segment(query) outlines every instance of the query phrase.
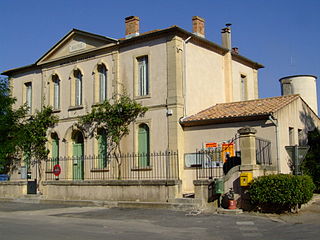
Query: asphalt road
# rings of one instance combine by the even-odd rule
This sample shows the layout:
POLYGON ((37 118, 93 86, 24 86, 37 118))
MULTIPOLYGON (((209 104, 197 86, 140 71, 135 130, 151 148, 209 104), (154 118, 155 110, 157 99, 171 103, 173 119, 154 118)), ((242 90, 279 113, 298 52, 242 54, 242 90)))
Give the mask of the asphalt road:
MULTIPOLYGON (((275 215, 259 216, 242 214, 236 215, 205 214, 196 212, 183 212, 154 209, 128 209, 93 207, 81 207, 66 205, 32 204, 7 202, 0 202, 0 240, 46 240, 73 239, 77 240, 114 239, 136 240, 171 239, 195 239, 199 240, 206 239, 214 240, 227 239, 251 240, 249 239, 270 240, 319 239, 320 233, 320 217, 316 214, 308 220, 310 213, 304 212, 299 215, 287 215, 279 216, 275 215), (299 220, 301 216, 305 217, 303 222, 299 220)), ((319 207, 320 211, 320 204, 312 207, 319 207)))

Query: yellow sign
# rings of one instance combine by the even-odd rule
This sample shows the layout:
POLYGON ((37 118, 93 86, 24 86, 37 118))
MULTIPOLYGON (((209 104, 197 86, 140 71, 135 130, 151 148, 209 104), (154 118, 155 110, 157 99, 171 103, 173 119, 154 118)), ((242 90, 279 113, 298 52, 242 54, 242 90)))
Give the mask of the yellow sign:
POLYGON ((250 184, 253 179, 253 177, 252 172, 242 172, 240 175, 240 186, 242 187, 246 187, 250 184))

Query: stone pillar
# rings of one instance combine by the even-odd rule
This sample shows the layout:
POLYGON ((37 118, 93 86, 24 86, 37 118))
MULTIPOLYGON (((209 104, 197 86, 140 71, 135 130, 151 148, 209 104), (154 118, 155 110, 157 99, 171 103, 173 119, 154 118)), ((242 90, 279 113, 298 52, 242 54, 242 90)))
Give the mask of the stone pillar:
POLYGON ((255 139, 256 129, 249 127, 244 127, 240 129, 239 128, 238 132, 240 135, 240 142, 241 160, 241 165, 256 165, 256 144, 255 139))
MULTIPOLYGON (((215 180, 206 179, 208 180, 195 180, 193 181, 195 189, 195 199, 196 199, 198 203, 200 203, 202 207, 206 207, 208 205, 209 195, 209 188, 208 190, 209 185, 214 184, 214 181, 215 180)), ((214 204, 216 208, 217 206, 217 201, 214 204)), ((212 189, 213 192, 215 190, 213 189, 212 189)), ((213 186, 214 189, 214 185, 213 186)))
POLYGON ((184 133, 182 127, 179 122, 180 118, 184 116, 184 108, 183 81, 183 56, 181 51, 177 51, 177 49, 183 49, 183 40, 179 37, 175 36, 170 38, 167 42, 167 104, 168 110, 172 110, 172 114, 167 116, 168 132, 168 150, 178 151, 179 155, 179 178, 182 179, 183 188, 185 187, 185 183, 183 175, 184 169, 184 133))

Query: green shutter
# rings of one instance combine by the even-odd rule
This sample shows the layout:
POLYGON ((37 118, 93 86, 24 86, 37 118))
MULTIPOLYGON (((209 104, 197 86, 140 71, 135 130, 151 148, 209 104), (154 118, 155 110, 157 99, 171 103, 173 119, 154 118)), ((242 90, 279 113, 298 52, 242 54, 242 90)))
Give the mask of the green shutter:
POLYGON ((150 165, 149 156, 149 129, 147 125, 144 124, 139 126, 138 137, 138 144, 139 162, 139 167, 145 167, 150 165))
POLYGON ((107 142, 106 135, 103 131, 98 137, 98 168, 105 168, 107 165, 107 142))
POLYGON ((59 140, 57 139, 53 139, 52 144, 52 160, 54 165, 57 164, 59 164, 59 140))

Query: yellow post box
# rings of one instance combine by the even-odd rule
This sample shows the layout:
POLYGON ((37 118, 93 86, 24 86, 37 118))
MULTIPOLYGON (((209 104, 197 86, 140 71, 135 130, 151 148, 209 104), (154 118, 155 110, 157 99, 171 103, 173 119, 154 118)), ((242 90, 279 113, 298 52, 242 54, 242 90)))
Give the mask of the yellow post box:
POLYGON ((242 172, 240 175, 240 186, 243 187, 247 187, 253 179, 253 175, 252 172, 242 172))

